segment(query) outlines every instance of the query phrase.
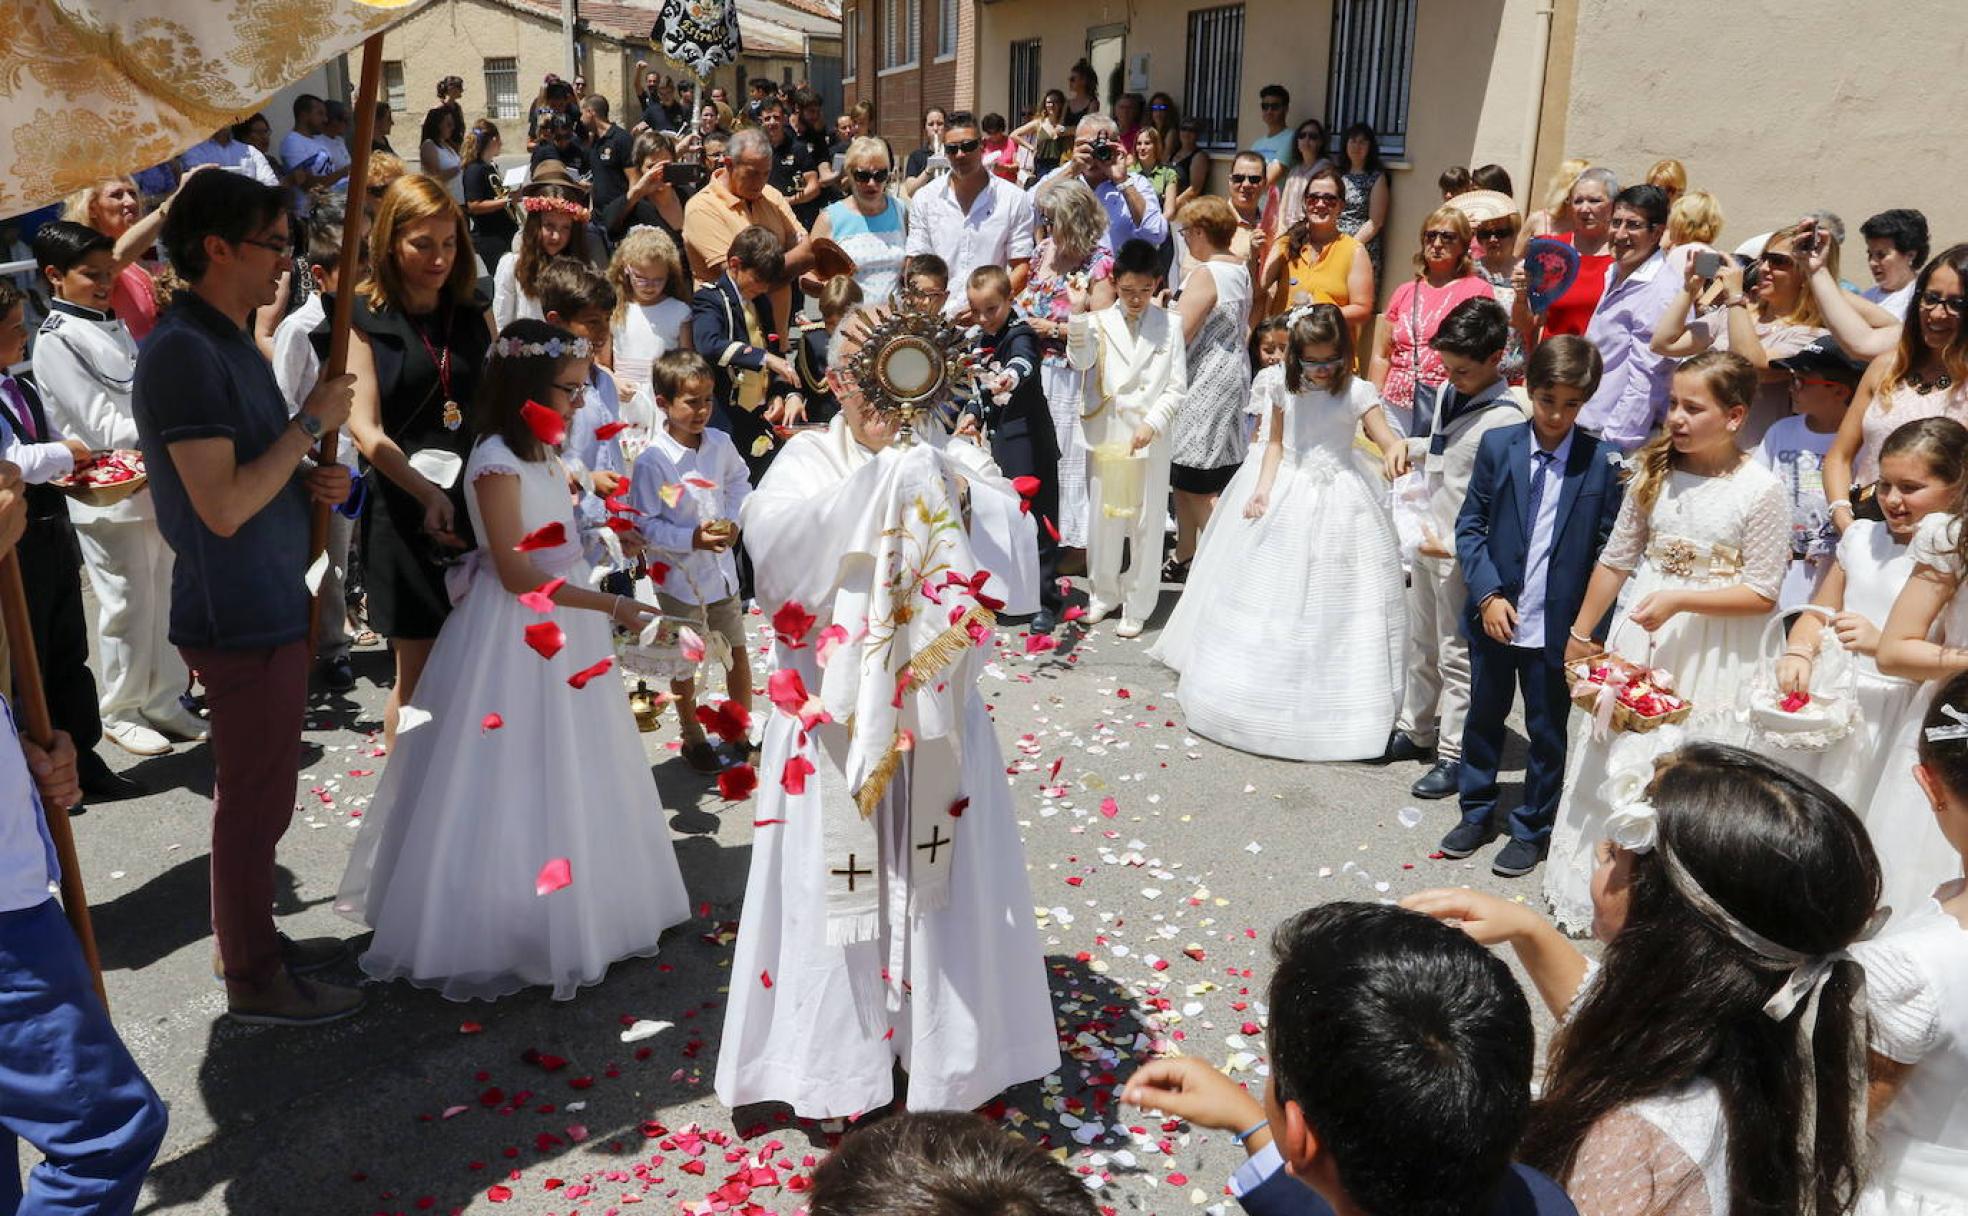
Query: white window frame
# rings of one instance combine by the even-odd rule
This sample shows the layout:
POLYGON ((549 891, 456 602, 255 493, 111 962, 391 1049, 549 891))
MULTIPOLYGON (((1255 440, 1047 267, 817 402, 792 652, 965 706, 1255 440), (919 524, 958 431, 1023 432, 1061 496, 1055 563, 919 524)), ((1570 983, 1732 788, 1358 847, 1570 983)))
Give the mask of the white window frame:
POLYGON ((878 34, 881 68, 877 75, 885 75, 914 69, 920 66, 921 26, 921 0, 878 0, 878 34))
POLYGON ((391 111, 401 113, 408 110, 407 93, 404 62, 400 60, 385 60, 382 65, 383 93, 391 111))
POLYGON ((844 84, 858 80, 860 18, 861 10, 857 4, 843 8, 842 37, 842 54, 843 66, 841 79, 844 84))
POLYGON ((954 60, 957 54, 960 30, 960 0, 938 0, 938 20, 939 24, 937 53, 934 61, 939 63, 954 60))
POLYGON ((482 60, 482 75, 485 83, 487 97, 486 108, 488 116, 500 120, 513 120, 523 116, 525 101, 520 97, 517 58, 510 56, 498 57, 488 57, 482 60), (501 77, 510 77, 512 90, 510 106, 501 105, 502 98, 494 79, 495 73, 501 77))

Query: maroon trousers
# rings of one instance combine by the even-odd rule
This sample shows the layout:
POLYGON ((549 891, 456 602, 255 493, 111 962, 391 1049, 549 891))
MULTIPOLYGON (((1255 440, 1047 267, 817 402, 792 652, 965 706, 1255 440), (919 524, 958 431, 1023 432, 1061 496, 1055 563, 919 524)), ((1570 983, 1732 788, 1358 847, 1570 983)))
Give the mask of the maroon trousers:
POLYGON ((181 647, 181 654, 205 688, 215 768, 212 842, 210 852, 212 923, 227 980, 258 985, 272 980, 281 965, 281 952, 272 914, 276 847, 293 818, 311 651, 305 640, 276 647, 238 650, 181 647))

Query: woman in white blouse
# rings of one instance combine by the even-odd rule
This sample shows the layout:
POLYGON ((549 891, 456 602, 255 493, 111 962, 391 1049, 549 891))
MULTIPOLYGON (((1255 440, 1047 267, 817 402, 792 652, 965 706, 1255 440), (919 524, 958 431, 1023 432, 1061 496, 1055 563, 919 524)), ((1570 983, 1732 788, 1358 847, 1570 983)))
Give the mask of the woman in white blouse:
POLYGON ((419 158, 421 172, 441 183, 454 200, 462 205, 464 201, 462 177, 463 160, 455 148, 460 134, 454 129, 455 118, 451 110, 444 107, 434 107, 427 112, 421 128, 419 158))

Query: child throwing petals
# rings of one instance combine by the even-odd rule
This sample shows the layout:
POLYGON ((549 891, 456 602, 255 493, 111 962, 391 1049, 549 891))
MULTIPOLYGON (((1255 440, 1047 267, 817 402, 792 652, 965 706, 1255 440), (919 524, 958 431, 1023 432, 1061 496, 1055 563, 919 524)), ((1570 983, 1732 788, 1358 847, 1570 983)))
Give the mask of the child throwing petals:
POLYGON ((1593 856, 1611 808, 1605 793, 1608 779, 1650 770, 1654 757, 1690 736, 1737 743, 1747 737, 1738 706, 1759 655, 1765 621, 1775 605, 1789 556, 1790 506, 1780 481, 1741 450, 1736 440, 1757 385, 1756 370, 1739 354, 1709 351, 1685 361, 1673 376, 1663 431, 1640 449, 1617 521, 1571 626, 1566 662, 1576 662, 1604 649, 1674 677, 1675 692, 1693 704, 1684 728, 1664 727, 1648 733, 1603 734, 1592 715, 1573 714, 1558 819, 1551 838, 1543 891, 1560 926, 1581 934, 1590 924, 1593 856), (1635 578, 1630 611, 1603 636, 1599 629, 1628 578, 1635 578))
POLYGON ((419 686, 417 714, 407 716, 341 883, 336 909, 376 930, 361 967, 377 979, 405 978, 454 1000, 493 999, 532 985, 551 986, 555 999, 569 999, 622 958, 656 954, 662 931, 689 918, 689 903, 632 715, 609 679, 584 687, 607 670, 613 652, 608 622, 639 629, 654 611, 626 597, 590 590, 564 469, 555 448, 588 381, 588 346, 565 329, 522 319, 503 330, 484 380, 474 429, 481 437, 467 465, 468 507, 480 548, 447 579, 457 605, 440 632, 419 686))

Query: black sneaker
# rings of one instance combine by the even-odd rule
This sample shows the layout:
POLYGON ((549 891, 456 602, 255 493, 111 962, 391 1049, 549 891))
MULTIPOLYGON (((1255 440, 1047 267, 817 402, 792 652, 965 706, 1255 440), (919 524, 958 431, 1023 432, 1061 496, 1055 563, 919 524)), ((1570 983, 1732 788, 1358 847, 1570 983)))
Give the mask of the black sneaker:
POLYGON ((1545 846, 1513 838, 1493 858, 1492 871, 1497 876, 1509 878, 1523 877, 1536 869, 1545 857, 1545 846))
POLYGON ((1446 858, 1459 859, 1468 857, 1493 840, 1499 834, 1487 824, 1473 824, 1465 822, 1459 824, 1444 837, 1437 848, 1446 858))
POLYGON ((1411 796, 1423 800, 1439 800, 1455 796, 1459 790, 1460 763, 1456 761, 1439 761, 1411 786, 1411 796))
POLYGON ((322 677, 324 685, 328 690, 339 693, 348 692, 356 686, 356 678, 350 658, 346 654, 327 659, 321 666, 322 677))
POLYGON ((144 784, 116 772, 91 754, 94 764, 90 765, 85 760, 79 779, 80 788, 87 799, 96 802, 112 802, 142 797, 148 792, 144 784))
POLYGON ((1424 747, 1416 742, 1404 731, 1396 730, 1391 732, 1382 754, 1370 763, 1388 764, 1398 762, 1431 760, 1436 753, 1433 747, 1424 747))

